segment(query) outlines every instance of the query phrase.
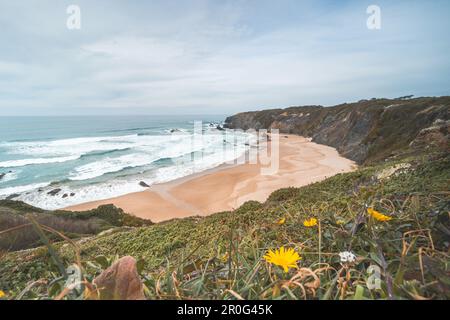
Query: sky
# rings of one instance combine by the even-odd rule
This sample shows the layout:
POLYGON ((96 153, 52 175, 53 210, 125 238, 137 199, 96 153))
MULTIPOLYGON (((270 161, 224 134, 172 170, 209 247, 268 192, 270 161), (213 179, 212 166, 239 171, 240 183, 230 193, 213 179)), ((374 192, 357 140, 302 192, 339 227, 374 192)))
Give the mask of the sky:
POLYGON ((232 114, 243 111, 303 105, 331 105, 376 97, 393 98, 412 94, 416 96, 438 96, 450 94, 450 16, 450 0, 369 1, 231 0, 95 0, 0 0, 0 116, 10 115, 177 114, 232 114), (377 30, 368 29, 366 22, 370 15, 366 12, 368 5, 377 5, 381 11, 381 28, 377 30), (66 11, 69 4, 80 7, 80 29, 67 29, 67 19, 71 16, 66 11))

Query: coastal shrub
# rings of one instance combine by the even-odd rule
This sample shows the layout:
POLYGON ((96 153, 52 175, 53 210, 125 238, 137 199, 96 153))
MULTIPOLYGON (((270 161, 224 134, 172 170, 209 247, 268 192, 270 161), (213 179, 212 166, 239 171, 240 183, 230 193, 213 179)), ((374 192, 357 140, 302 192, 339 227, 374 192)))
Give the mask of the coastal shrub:
MULTIPOLYGON (((35 247, 41 245, 39 237, 30 225, 30 221, 26 218, 26 214, 32 214, 38 223, 52 228, 63 233, 70 238, 78 238, 89 235, 94 235, 111 228, 124 226, 135 227, 151 225, 151 221, 142 219, 125 213, 120 209, 112 205, 107 205, 101 206, 96 209, 83 212, 57 211, 47 211, 39 209, 19 201, 3 200, 0 203, 0 250, 11 251, 25 249, 35 247), (12 229, 9 233, 5 231, 12 229)), ((50 240, 62 240, 54 235, 50 235, 50 240)))
POLYGON ((141 218, 127 214, 121 209, 111 204, 107 205, 102 205, 95 209, 90 210, 86 211, 64 211, 62 210, 54 211, 54 215, 61 217, 80 220, 87 220, 92 218, 96 218, 101 219, 114 226, 131 226, 135 227, 154 224, 149 220, 141 219, 141 218))

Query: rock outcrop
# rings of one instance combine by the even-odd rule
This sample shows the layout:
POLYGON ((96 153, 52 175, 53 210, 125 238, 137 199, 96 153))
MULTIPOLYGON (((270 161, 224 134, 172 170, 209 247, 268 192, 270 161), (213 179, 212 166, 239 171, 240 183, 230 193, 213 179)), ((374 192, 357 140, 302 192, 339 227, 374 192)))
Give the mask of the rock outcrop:
POLYGON ((143 181, 140 181, 139 184, 141 187, 149 188, 151 186, 149 185, 143 181))
POLYGON ((46 193, 49 195, 54 196, 58 194, 62 189, 61 188, 57 188, 52 190, 46 193))
POLYGON ((143 290, 143 286, 138 273, 136 260, 130 256, 125 256, 117 261, 111 266, 94 279, 93 283, 97 287, 99 298, 103 300, 144 300, 145 298, 143 290))
MULTIPOLYGON (((281 133, 296 134, 312 138, 312 141, 334 147, 344 156, 361 164, 382 160, 395 155, 409 145, 420 135, 428 135, 421 130, 436 126, 435 121, 439 120, 445 122, 450 119, 450 97, 438 97, 440 98, 392 99, 381 99, 363 100, 356 103, 338 105, 333 107, 311 106, 289 108, 240 113, 226 119, 225 127, 233 129, 279 129, 281 133)), ((440 138, 438 134, 431 137, 428 133, 429 138, 440 138)), ((442 142, 437 144, 442 146, 442 142)))
POLYGON ((417 136, 409 145, 413 148, 426 149, 430 148, 435 147, 446 150, 450 150, 450 120, 446 121, 439 119, 434 122, 432 126, 421 130, 417 136))

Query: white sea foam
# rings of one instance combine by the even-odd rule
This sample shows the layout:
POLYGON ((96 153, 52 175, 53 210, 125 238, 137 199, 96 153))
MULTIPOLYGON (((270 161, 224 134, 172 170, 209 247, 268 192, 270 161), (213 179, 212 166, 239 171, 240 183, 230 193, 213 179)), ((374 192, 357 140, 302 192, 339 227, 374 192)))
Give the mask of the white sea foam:
POLYGON ((82 155, 97 151, 121 150, 140 145, 150 144, 157 145, 161 140, 161 136, 149 136, 127 135, 128 136, 77 138, 46 141, 9 142, 0 143, 0 147, 5 149, 7 153, 12 154, 38 156, 44 156, 48 155, 55 156, 82 155))
POLYGON ((82 187, 75 187, 67 185, 58 186, 62 190, 56 195, 51 195, 47 193, 57 186, 48 187, 41 192, 35 191, 27 193, 23 193, 13 200, 20 200, 37 207, 49 210, 52 210, 96 200, 102 200, 130 193, 144 190, 145 188, 141 187, 137 181, 133 181, 117 179, 108 182, 84 186, 82 187))
MULTIPOLYGON (((132 135, 113 137, 101 137, 66 139, 53 141, 0 143, 0 148, 10 153, 28 155, 25 159, 15 160, 17 166, 24 166, 32 160, 36 162, 47 163, 52 158, 55 163, 79 158, 83 155, 95 153, 94 158, 81 158, 79 164, 68 171, 65 177, 73 181, 49 185, 49 183, 31 184, 26 186, 12 187, 0 189, 0 197, 4 197, 10 194, 21 193, 17 199, 45 209, 55 209, 92 201, 106 199, 146 189, 139 185, 139 181, 144 181, 148 184, 163 183, 218 166, 223 163, 233 160, 243 155, 246 149, 245 142, 249 135, 243 134, 238 134, 236 141, 216 130, 207 130, 207 134, 200 136, 201 142, 192 140, 192 135, 184 132, 173 135, 132 135), (144 173, 119 177, 116 173, 128 168, 141 167, 142 165, 144 173), (149 165, 162 158, 171 158, 173 163, 168 162, 167 166, 152 169, 149 165), (81 182, 111 173, 111 178, 105 182, 81 182), (202 156, 191 159, 188 155, 198 151, 202 151, 202 156), (56 188, 63 189, 56 195, 52 196, 47 193, 56 188), (122 150, 116 156, 108 151, 122 150), (108 155, 97 153, 107 151, 108 155), (39 193, 38 188, 43 188, 39 193), (232 147, 227 149, 223 146, 232 147)), ((13 164, 3 160, 9 165, 13 164)))
POLYGON ((17 179, 18 175, 20 172, 20 170, 14 170, 16 171, 6 172, 4 175, 2 179, 0 179, 0 183, 5 183, 17 179))
POLYGON ((155 158, 153 158, 149 155, 145 154, 130 154, 122 156, 115 158, 110 158, 110 157, 81 166, 74 169, 71 173, 69 177, 70 180, 85 180, 90 179, 101 176, 107 173, 111 173, 120 171, 126 168, 130 168, 134 167, 143 166, 149 164, 155 160, 155 158))
POLYGON ((197 145, 191 142, 191 136, 187 135, 173 137, 165 136, 164 142, 157 146, 149 144, 140 143, 132 149, 143 153, 137 153, 125 155, 118 157, 109 157, 77 167, 69 175, 69 180, 86 180, 98 177, 108 173, 118 172, 124 169, 148 165, 155 161, 165 158, 176 158, 197 151, 209 148, 216 143, 220 148, 223 143, 223 139, 222 135, 207 135, 203 137, 203 143, 197 145))
POLYGON ((13 194, 18 194, 29 191, 35 190, 37 189, 46 187, 50 185, 50 181, 46 183, 41 183, 25 185, 22 186, 10 187, 0 189, 0 196, 7 196, 13 194))
POLYGON ((40 158, 33 158, 16 160, 12 160, 4 161, 0 162, 0 167, 7 168, 20 167, 30 165, 41 164, 60 163, 68 161, 75 160, 79 158, 79 156, 66 156, 64 157, 40 158))

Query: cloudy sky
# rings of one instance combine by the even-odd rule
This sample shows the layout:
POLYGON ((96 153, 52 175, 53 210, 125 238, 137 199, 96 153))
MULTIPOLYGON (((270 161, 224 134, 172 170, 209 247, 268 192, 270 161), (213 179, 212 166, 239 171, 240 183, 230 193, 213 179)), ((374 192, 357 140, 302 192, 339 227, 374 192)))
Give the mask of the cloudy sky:
POLYGON ((314 104, 330 105, 375 97, 396 97, 405 95, 430 96, 450 94, 450 44, 448 40, 450 1, 372 1, 226 0, 130 0, 126 1, 100 0, 0 0, 0 115, 138 114, 231 114, 235 112, 273 107, 314 104), (376 3, 381 9, 381 30, 368 30, 366 7, 376 3), (81 30, 68 30, 66 8, 73 3, 81 8, 81 30))

